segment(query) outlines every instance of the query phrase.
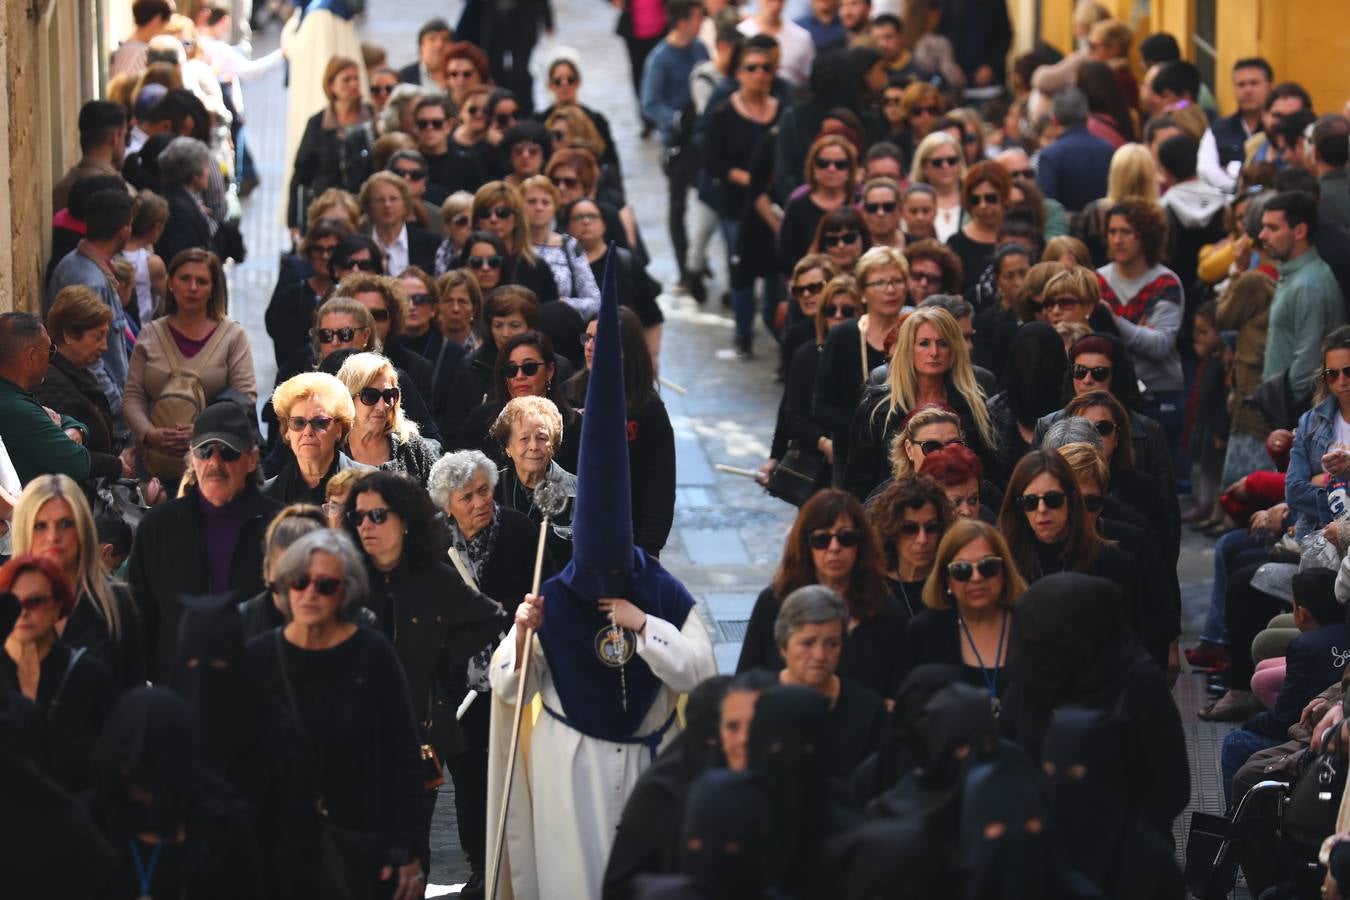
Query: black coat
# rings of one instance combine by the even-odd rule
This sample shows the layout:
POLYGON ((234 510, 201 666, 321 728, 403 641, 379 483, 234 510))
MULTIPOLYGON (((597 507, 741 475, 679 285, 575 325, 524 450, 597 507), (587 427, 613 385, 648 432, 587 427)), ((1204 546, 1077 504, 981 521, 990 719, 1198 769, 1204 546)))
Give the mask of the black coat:
POLYGON ((347 129, 342 127, 326 127, 325 120, 331 121, 331 111, 326 108, 312 115, 308 120, 295 156, 292 177, 288 192, 287 224, 291 227, 303 227, 308 201, 332 186, 356 192, 365 178, 367 163, 353 159, 348 166, 346 159, 360 144, 346 139, 347 129), (303 191, 304 199, 298 197, 303 191))
MULTIPOLYGON (((168 677, 175 657, 179 619, 183 610, 179 595, 204 595, 212 593, 206 549, 203 540, 204 529, 196 487, 183 497, 158 505, 147 512, 138 528, 128 564, 128 580, 142 614, 152 678, 158 682, 168 677)), ((284 505, 248 486, 248 517, 241 530, 231 564, 230 589, 243 598, 262 591, 262 540, 267 526, 284 505)))
POLYGON ((120 616, 122 633, 119 640, 113 640, 105 618, 87 594, 82 594, 67 621, 61 636, 62 641, 72 648, 86 647, 91 655, 105 666, 110 673, 115 687, 120 691, 143 685, 147 679, 145 642, 140 613, 127 586, 119 582, 112 582, 110 588, 120 616))
POLYGON ((306 279, 275 290, 265 313, 265 328, 274 345, 274 357, 279 368, 296 352, 306 346, 315 311, 322 300, 314 291, 306 279))
MULTIPOLYGON (((901 681, 917 667, 928 664, 950 665, 962 672, 964 682, 987 691, 990 685, 980 667, 967 665, 962 658, 962 631, 956 609, 929 609, 921 612, 910 621, 905 631, 902 649, 902 670, 900 674, 901 681)), ((1011 675, 1005 657, 1005 665, 989 675, 996 675, 995 694, 1002 698, 1007 692, 1011 675)))
POLYGON ((39 402, 64 415, 68 415, 85 425, 88 430, 85 445, 92 451, 104 453, 117 453, 119 448, 115 446, 113 432, 113 417, 108 399, 89 372, 75 365, 58 352, 52 359, 44 380, 33 392, 39 402))
POLYGON ((211 225, 201 204, 187 188, 180 186, 167 189, 163 194, 169 205, 169 216, 160 239, 154 246, 155 253, 162 258, 166 266, 170 264, 177 253, 185 249, 198 248, 215 252, 217 248, 211 225))
MULTIPOLYGON (((499 531, 478 585, 480 591, 501 605, 511 615, 532 587, 533 569, 539 531, 538 526, 524 514, 499 504, 497 508, 499 531)), ((546 579, 557 573, 558 568, 546 551, 541 578, 546 579)))
POLYGON ((443 392, 437 405, 437 422, 441 432, 449 440, 456 436, 471 412, 488 399, 492 391, 497 351, 496 344, 489 338, 481 343, 473 352, 465 355, 459 360, 447 389, 443 392))
POLYGON ((395 366, 408 374, 424 404, 433 396, 432 363, 424 357, 406 347, 399 338, 391 336, 384 345, 383 353, 395 366))
POLYGON ((676 483, 676 456, 673 430, 664 402, 654 396, 627 422, 633 523, 635 544, 657 558, 668 538, 673 525, 676 483))
MULTIPOLYGON (((813 416, 823 432, 834 440, 835 471, 841 477, 848 452, 849 428, 867 382, 862 371, 864 361, 860 359, 861 345, 857 319, 841 323, 829 330, 819 359, 812 404, 813 416)), ((868 373, 888 360, 884 353, 867 344, 865 366, 868 373)))

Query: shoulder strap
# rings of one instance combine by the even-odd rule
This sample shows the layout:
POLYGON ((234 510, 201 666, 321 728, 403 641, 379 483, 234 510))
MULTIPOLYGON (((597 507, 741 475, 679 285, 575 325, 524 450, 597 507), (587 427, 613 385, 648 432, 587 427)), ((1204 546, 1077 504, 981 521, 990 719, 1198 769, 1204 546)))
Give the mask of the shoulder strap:
POLYGON ((865 314, 858 319, 858 324, 860 351, 861 380, 863 385, 866 385, 870 373, 867 365, 868 357, 868 346, 866 338, 867 322, 867 316, 865 314))
POLYGON ((180 373, 185 365, 186 361, 178 347, 167 322, 167 316, 154 320, 152 324, 156 329, 172 374, 176 375, 180 373))
POLYGON ((450 559, 456 569, 466 584, 475 591, 479 590, 471 568, 467 564, 455 547, 450 547, 447 552, 450 559))
POLYGON ((47 711, 47 718, 50 722, 60 705, 62 696, 73 670, 80 659, 86 651, 85 646, 73 649, 67 664, 57 688, 48 704, 47 711))

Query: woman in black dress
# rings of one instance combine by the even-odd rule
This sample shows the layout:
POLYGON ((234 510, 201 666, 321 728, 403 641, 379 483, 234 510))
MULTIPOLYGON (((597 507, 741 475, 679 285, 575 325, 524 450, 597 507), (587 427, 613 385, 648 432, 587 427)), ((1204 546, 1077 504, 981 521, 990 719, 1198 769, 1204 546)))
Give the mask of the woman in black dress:
POLYGON ((947 240, 947 246, 961 258, 964 275, 962 292, 970 299, 981 275, 986 269, 993 255, 999 229, 1002 225, 1012 181, 1001 164, 985 160, 970 167, 963 182, 964 204, 970 215, 969 220, 947 240))
POLYGON ((815 140, 807 153, 805 175, 810 191, 789 201, 785 208, 778 241, 779 270, 785 275, 791 271, 797 260, 808 252, 817 224, 826 213, 852 202, 857 184, 857 160, 855 147, 840 135, 826 135, 815 140))
POLYGON ((827 213, 820 219, 812 237, 810 248, 811 254, 823 254, 831 258, 841 271, 853 271, 862 254, 871 247, 873 243, 861 213, 854 206, 843 206, 827 213))
MULTIPOLYGON (((549 267, 535 252, 529 241, 528 228, 524 213, 524 199, 518 187, 506 181, 491 181, 482 186, 475 192, 472 213, 474 228, 488 231, 502 241, 506 258, 502 261, 500 283, 521 285, 533 291, 541 304, 559 300, 557 284, 549 267)), ((492 288, 482 285, 485 293, 492 288)), ((471 238, 469 250, 475 239, 471 238)))
POLYGON ((868 515, 886 547, 888 584, 903 608, 905 618, 909 620, 923 611, 923 587, 932 572, 940 540, 955 518, 941 487, 929 477, 910 475, 895 479, 868 504, 868 515))
POLYGON ((879 539, 859 502, 843 492, 829 489, 819 492, 804 504, 786 538, 784 553, 772 584, 760 593, 753 608, 737 666, 738 674, 757 667, 779 672, 785 664, 774 633, 780 605, 795 589, 815 583, 829 587, 842 598, 849 611, 849 623, 837 673, 885 697, 891 697, 897 680, 895 651, 907 617, 885 585, 884 556, 879 539))
POLYGON ((305 346, 315 310, 335 285, 330 263, 341 239, 349 233, 344 226, 328 220, 320 220, 310 224, 300 245, 300 255, 310 263, 313 273, 303 280, 279 288, 274 292, 265 314, 265 327, 273 342, 276 362, 279 368, 294 354, 305 346))
POLYGON ((373 115, 373 109, 363 102, 360 75, 357 60, 335 55, 327 64, 323 74, 324 92, 329 101, 328 107, 316 113, 308 120, 295 156, 289 198, 287 225, 297 230, 305 226, 303 215, 308 198, 317 197, 330 187, 339 187, 352 192, 358 191, 362 179, 358 174, 354 179, 348 172, 362 172, 361 166, 344 159, 349 143, 346 138, 349 131, 368 127, 373 115))
POLYGON ((512 399, 505 405, 493 425, 491 435, 503 448, 509 462, 500 471, 495 493, 497 501, 506 507, 526 515, 537 525, 543 522, 544 514, 535 502, 535 492, 546 480, 556 486, 568 499, 561 512, 550 515, 550 524, 546 542, 548 551, 560 569, 572 559, 572 517, 575 500, 577 477, 560 466, 555 459, 563 437, 563 420, 558 408, 547 398, 526 395, 512 399))

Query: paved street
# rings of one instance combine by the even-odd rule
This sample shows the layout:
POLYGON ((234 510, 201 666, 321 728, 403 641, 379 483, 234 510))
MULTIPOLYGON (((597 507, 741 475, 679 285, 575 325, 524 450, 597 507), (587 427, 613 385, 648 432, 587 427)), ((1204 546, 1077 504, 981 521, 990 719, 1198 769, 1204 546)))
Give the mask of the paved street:
MULTIPOLYGON (((667 387, 662 392, 676 430, 678 469, 675 529, 661 561, 688 584, 712 624, 720 668, 732 670, 754 596, 769 582, 795 509, 766 495, 750 480, 715 471, 717 462, 755 469, 766 456, 781 388, 773 379, 774 358, 768 339, 760 336, 761 357, 741 363, 730 356, 731 319, 712 301, 702 309, 686 297, 667 295, 661 301, 667 317, 662 358, 662 376, 688 391, 684 396, 667 387)), ((668 286, 676 279, 665 226, 665 194, 655 141, 640 141, 623 45, 613 33, 616 11, 604 0, 554 0, 559 25, 557 43, 576 48, 583 63, 582 101, 603 110, 610 119, 623 163, 630 200, 638 212, 644 237, 656 261, 651 273, 668 286)), ((286 241, 278 214, 282 193, 285 94, 279 74, 246 84, 249 135, 263 185, 245 201, 245 232, 250 259, 232 270, 231 314, 251 332, 260 386, 274 381, 271 348, 262 324, 264 308, 275 282, 278 256, 286 241)), ((440 14, 454 23, 459 8, 428 0, 371 0, 362 38, 386 46, 393 66, 413 60, 416 28, 423 20, 440 14)), ((1212 811, 1218 808, 1216 746, 1225 728, 1195 721, 1193 709, 1203 693, 1203 678, 1185 675, 1177 690, 1193 751, 1195 805, 1212 811)), ((455 832, 451 786, 446 785, 433 830, 432 896, 455 891, 468 875, 455 832)), ((1212 542, 1188 538, 1181 564, 1187 599, 1187 634, 1190 641, 1203 617, 1212 565, 1212 542)), ((259 55, 276 45, 277 29, 274 25, 254 41, 259 55)), ((709 284, 712 298, 721 294, 723 278, 709 284)))

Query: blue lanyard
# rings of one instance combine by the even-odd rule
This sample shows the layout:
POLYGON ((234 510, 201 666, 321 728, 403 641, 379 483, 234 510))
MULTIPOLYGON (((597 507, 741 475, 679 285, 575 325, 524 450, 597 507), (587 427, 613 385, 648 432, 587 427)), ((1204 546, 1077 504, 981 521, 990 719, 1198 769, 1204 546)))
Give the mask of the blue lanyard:
POLYGON ((137 841, 133 838, 129 838, 128 843, 140 885, 140 896, 149 899, 151 882, 163 847, 162 843, 156 844, 150 856, 148 866, 142 863, 141 855, 137 841))
POLYGON ((1001 623, 1000 634, 995 656, 992 667, 986 667, 967 625, 958 611, 958 618, 967 641, 976 658, 991 699, 997 699, 997 688, 999 671, 998 662, 1002 655, 1009 616, 1005 609, 1001 623))

